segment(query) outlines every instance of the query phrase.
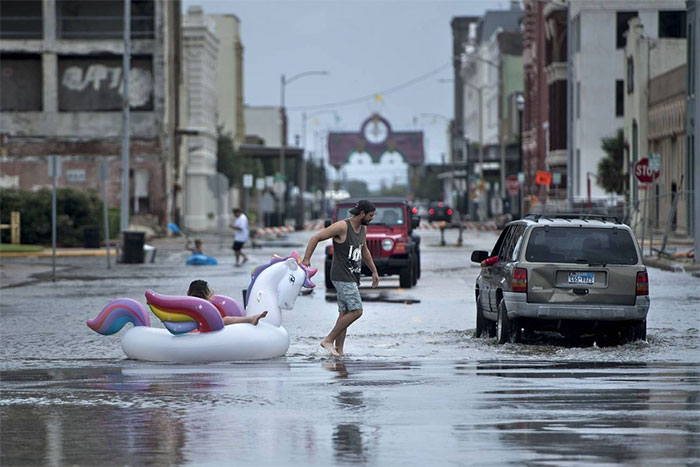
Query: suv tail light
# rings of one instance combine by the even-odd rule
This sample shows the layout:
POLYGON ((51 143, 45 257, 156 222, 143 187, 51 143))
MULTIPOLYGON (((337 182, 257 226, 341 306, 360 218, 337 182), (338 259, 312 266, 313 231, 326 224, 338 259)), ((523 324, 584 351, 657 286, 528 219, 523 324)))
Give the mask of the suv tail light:
POLYGON ((448 209, 447 212, 448 215, 452 215, 453 213, 452 209, 448 209))
POLYGON ((431 208, 430 210, 429 208, 429 214, 433 215, 434 213, 435 215, 435 210, 431 208))
POLYGON ((523 268, 515 268, 513 271, 511 283, 511 288, 512 292, 527 293, 527 269, 523 268))
POLYGON ((649 289, 648 276, 646 271, 637 272, 636 281, 636 296, 644 296, 648 295, 649 289))

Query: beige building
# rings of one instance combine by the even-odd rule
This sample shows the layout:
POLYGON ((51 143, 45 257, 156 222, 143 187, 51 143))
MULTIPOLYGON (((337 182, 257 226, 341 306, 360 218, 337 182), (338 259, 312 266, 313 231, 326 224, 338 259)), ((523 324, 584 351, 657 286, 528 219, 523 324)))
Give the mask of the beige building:
POLYGON ((245 138, 244 104, 243 91, 243 47, 240 37, 240 19, 235 15, 229 13, 224 15, 207 15, 215 21, 216 36, 219 40, 219 46, 217 62, 216 87, 218 124, 223 127, 223 132, 231 134, 236 145, 243 143, 245 138))
MULTIPOLYGON (((633 207, 637 208, 636 220, 640 217, 648 203, 650 210, 650 218, 656 228, 664 228, 669 215, 674 193, 682 190, 679 179, 685 171, 685 81, 686 40, 682 38, 646 38, 642 24, 635 18, 630 21, 624 57, 625 75, 622 83, 624 99, 624 135, 627 154, 624 172, 629 175, 630 198, 633 207), (660 154, 661 163, 661 176, 652 190, 640 190, 633 172, 634 163, 652 153, 660 154)), ((685 199, 681 198, 678 204, 678 212, 675 217, 674 229, 680 234, 687 234, 685 199)))

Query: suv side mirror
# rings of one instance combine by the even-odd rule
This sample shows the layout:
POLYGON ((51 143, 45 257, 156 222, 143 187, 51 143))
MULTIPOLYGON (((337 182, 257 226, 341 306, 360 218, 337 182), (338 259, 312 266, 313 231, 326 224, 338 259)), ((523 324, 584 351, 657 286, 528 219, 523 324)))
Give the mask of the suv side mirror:
POLYGON ((329 227, 332 223, 332 220, 330 219, 326 219, 324 222, 324 228, 325 228, 329 227))
POLYGON ((487 251, 480 250, 476 250, 472 252, 471 257, 471 261, 475 263, 480 263, 488 258, 489 254, 487 251))
POLYGON ((420 224, 420 216, 414 215, 411 218, 411 228, 417 228, 420 224))

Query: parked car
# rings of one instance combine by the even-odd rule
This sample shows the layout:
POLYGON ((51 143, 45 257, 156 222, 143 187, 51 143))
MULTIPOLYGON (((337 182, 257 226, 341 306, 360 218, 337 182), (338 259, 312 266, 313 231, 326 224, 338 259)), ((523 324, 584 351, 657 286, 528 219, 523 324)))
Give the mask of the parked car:
MULTIPOLYGON (((420 220, 419 216, 412 214, 412 207, 406 199, 396 198, 371 198, 377 209, 372 222, 367 226, 366 243, 371 254, 379 276, 399 275, 400 287, 409 288, 415 285, 421 274, 420 257, 420 237, 414 230, 419 224, 420 220)), ((357 199, 347 199, 337 203, 332 219, 328 219, 325 224, 327 226, 340 219, 351 217, 349 210, 355 206, 357 199)), ((333 285, 330 279, 330 271, 334 245, 330 244, 326 249, 325 272, 325 283, 327 289, 334 289, 333 285)), ((362 263, 362 275, 371 276, 371 271, 362 263)))
POLYGON ((453 211, 445 202, 439 201, 441 202, 434 202, 430 203, 428 211, 428 220, 431 222, 435 222, 444 221, 450 224, 452 217, 453 211))
POLYGON ((533 331, 555 331, 565 336, 575 338, 591 333, 601 343, 619 343, 646 338, 646 319, 650 304, 648 276, 636 238, 629 227, 610 217, 586 215, 531 215, 519 220, 510 222, 501 233, 492 251, 473 251, 471 261, 481 264, 482 268, 476 282, 476 337, 486 333, 500 343, 520 341, 523 334, 533 331))

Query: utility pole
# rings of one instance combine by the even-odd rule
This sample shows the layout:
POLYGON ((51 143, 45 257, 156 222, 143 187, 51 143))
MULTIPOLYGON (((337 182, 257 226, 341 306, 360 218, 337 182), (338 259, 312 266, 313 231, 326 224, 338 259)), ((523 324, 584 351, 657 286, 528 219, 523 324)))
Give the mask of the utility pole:
POLYGON ((573 97, 573 63, 572 56, 573 48, 572 33, 571 10, 570 3, 567 7, 567 94, 566 98, 567 106, 567 119, 566 123, 567 133, 567 208, 569 212, 573 212, 573 206, 574 176, 573 172, 574 166, 574 155, 572 125, 573 111, 572 107, 573 97))
POLYGON ((123 42, 124 44, 122 74, 123 87, 122 104, 122 169, 121 192, 121 205, 120 228, 122 232, 127 231, 129 226, 129 198, 130 188, 129 183, 130 127, 129 83, 130 71, 130 40, 131 30, 130 26, 131 10, 130 12, 131 4, 130 0, 124 0, 124 25, 123 42))

